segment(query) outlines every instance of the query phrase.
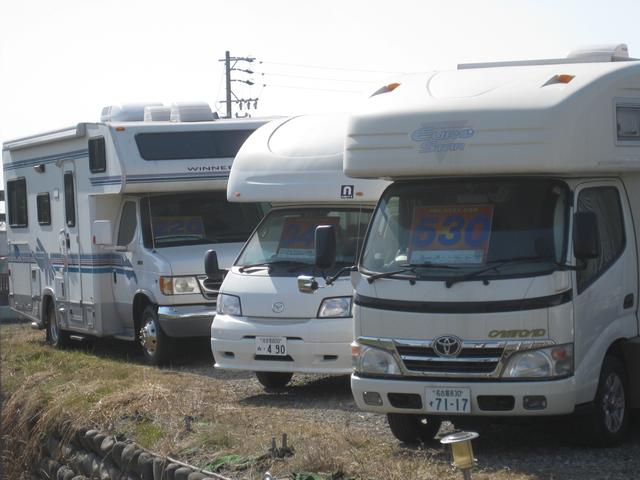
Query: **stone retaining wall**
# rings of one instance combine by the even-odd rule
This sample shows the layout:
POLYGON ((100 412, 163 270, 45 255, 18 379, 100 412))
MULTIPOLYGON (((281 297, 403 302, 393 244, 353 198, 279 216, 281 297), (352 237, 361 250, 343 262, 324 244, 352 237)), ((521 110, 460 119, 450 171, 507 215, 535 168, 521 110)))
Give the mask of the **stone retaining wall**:
POLYGON ((211 472, 206 472, 179 462, 148 452, 132 442, 124 442, 95 430, 80 429, 76 431, 69 442, 65 442, 58 436, 51 436, 42 447, 41 458, 37 474, 40 478, 50 480, 219 480, 229 480, 224 477, 211 472))

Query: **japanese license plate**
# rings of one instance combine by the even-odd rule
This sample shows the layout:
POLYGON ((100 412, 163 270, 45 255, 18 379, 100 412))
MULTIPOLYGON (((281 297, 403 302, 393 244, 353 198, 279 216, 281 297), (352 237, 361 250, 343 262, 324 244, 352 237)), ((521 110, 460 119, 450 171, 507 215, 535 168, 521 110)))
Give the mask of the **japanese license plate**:
POLYGON ((426 387, 426 400, 425 404, 427 412, 470 413, 471 394, 469 388, 435 387, 426 387))
POLYGON ((286 337, 267 336, 269 337, 261 336, 257 336, 255 339, 255 351, 257 355, 282 356, 287 356, 287 350, 286 345, 287 341, 286 337))

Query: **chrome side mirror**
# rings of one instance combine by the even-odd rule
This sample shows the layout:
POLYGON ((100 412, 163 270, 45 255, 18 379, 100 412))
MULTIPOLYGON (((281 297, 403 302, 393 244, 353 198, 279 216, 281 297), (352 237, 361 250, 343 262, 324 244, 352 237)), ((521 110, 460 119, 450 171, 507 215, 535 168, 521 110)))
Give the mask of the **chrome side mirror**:
POLYGON ((297 277, 298 288, 301 293, 314 293, 319 287, 318 283, 313 276, 302 275, 297 277))

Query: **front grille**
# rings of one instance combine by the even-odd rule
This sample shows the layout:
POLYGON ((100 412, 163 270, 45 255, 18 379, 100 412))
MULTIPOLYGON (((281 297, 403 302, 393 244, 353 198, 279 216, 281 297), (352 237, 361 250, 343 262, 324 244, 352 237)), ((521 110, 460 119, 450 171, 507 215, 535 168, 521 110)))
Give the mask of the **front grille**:
POLYGON ((222 273, 219 278, 211 279, 206 276, 198 276, 197 279, 204 297, 210 300, 216 300, 219 292, 220 287, 223 281, 226 274, 225 270, 223 275, 222 273))
POLYGON ((416 346, 396 345, 397 350, 407 370, 422 373, 445 374, 490 374, 495 371, 504 351, 504 347, 484 347, 462 348, 461 352, 455 357, 439 357, 431 346, 416 346))

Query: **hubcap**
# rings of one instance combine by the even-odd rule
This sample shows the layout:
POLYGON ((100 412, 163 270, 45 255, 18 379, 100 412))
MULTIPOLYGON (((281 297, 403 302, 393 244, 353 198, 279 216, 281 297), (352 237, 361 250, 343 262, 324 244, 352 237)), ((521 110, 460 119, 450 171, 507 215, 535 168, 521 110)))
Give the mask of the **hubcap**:
POLYGON ((151 355, 155 353, 157 346, 157 335, 155 322, 151 319, 148 319, 142 328, 140 334, 140 341, 142 346, 147 353, 151 355))
POLYGON ((611 373, 607 378, 605 382, 605 386, 602 404, 604 415, 604 419, 607 430, 611 433, 615 433, 619 431, 623 424, 625 412, 625 394, 623 384, 619 376, 615 373, 611 373))

